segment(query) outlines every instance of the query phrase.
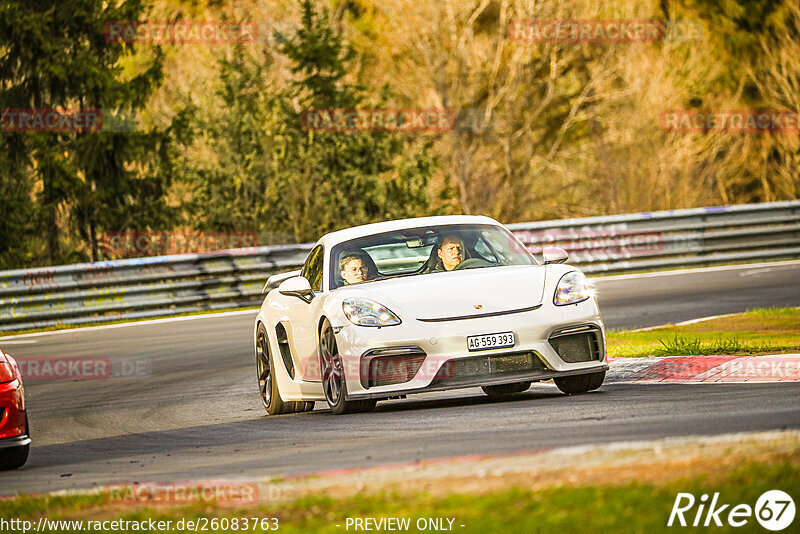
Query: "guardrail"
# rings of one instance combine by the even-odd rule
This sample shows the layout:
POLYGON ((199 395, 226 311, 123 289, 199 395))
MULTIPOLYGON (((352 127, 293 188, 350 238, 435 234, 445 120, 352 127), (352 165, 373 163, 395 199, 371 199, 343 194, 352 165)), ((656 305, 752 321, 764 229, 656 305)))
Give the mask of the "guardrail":
MULTIPOLYGON (((263 297, 261 292, 268 275, 300 267, 312 244, 257 247, 216 252, 139 258, 0 272, 0 331, 12 331, 65 324, 76 324, 144 318, 218 309, 259 305, 263 297)), ((621 215, 512 224, 508 226, 534 254, 540 253, 543 246, 560 246, 570 253, 569 263, 580 267, 588 274, 615 273, 763 260, 800 258, 800 201, 677 210, 621 215)))

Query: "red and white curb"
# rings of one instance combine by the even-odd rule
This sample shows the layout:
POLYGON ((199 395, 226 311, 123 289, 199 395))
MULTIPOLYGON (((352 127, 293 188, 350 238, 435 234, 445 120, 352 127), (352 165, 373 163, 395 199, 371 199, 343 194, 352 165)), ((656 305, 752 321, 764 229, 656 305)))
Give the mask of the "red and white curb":
POLYGON ((686 382, 800 382, 800 354, 785 354, 780 355, 748 356, 694 356, 635 358, 608 358, 609 366, 606 382, 663 382, 667 383, 686 382))

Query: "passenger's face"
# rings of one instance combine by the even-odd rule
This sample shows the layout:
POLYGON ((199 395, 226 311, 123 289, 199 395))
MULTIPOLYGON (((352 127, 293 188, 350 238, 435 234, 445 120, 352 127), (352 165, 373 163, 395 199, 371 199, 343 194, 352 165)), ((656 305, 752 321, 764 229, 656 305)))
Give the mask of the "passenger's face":
POLYGON ((456 267, 464 258, 464 250, 463 243, 457 239, 445 239, 445 240, 441 248, 438 252, 439 257, 442 261, 445 270, 449 271, 456 267))
POLYGON ((365 281, 367 273, 367 269, 363 264, 362 260, 355 258, 349 261, 345 264, 344 268, 340 273, 342 277, 348 284, 352 284, 365 281))

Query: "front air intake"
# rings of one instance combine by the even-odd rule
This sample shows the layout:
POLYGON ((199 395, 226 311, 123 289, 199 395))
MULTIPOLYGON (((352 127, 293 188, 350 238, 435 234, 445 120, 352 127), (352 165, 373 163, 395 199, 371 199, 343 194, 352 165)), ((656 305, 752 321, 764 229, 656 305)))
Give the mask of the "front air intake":
POLYGON ((569 363, 577 363, 595 361, 600 361, 602 352, 599 331, 595 328, 586 327, 579 329, 583 331, 575 332, 576 329, 563 330, 555 333, 550 337, 549 342, 555 351, 564 362, 569 363))
POLYGON ((374 349, 362 355, 361 374, 361 383, 366 388, 403 383, 412 380, 426 358, 426 354, 420 347, 399 347, 395 348, 374 349))
POLYGON ((548 370, 537 353, 532 351, 488 355, 474 356, 463 358, 456 358, 446 361, 439 370, 432 383, 437 385, 442 384, 456 385, 460 383, 473 381, 477 379, 487 378, 487 379, 508 377, 521 374, 526 375, 533 373, 543 373, 548 370))

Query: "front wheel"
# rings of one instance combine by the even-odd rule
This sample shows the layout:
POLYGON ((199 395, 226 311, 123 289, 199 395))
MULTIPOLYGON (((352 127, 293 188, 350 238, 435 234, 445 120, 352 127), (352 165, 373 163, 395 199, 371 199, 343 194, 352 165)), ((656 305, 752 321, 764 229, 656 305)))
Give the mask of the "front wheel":
MULTIPOLYGON (((19 468, 25 464, 29 456, 30 444, 21 446, 4 448, 0 448, 0 470, 11 470, 19 468)), ((26 435, 30 436, 29 424, 26 416, 26 435)))
POLYGON ((348 401, 345 370, 332 327, 326 318, 320 332, 320 361, 322 372, 322 382, 324 395, 332 413, 339 415, 347 413, 370 411, 376 406, 376 400, 348 401))
POLYGON ((607 371, 574 376, 559 377, 554 379, 556 386, 564 393, 570 395, 583 393, 597 389, 602 385, 607 371))
POLYGON ((30 444, 22 446, 0 449, 0 470, 10 470, 17 469, 25 464, 29 455, 30 444))

